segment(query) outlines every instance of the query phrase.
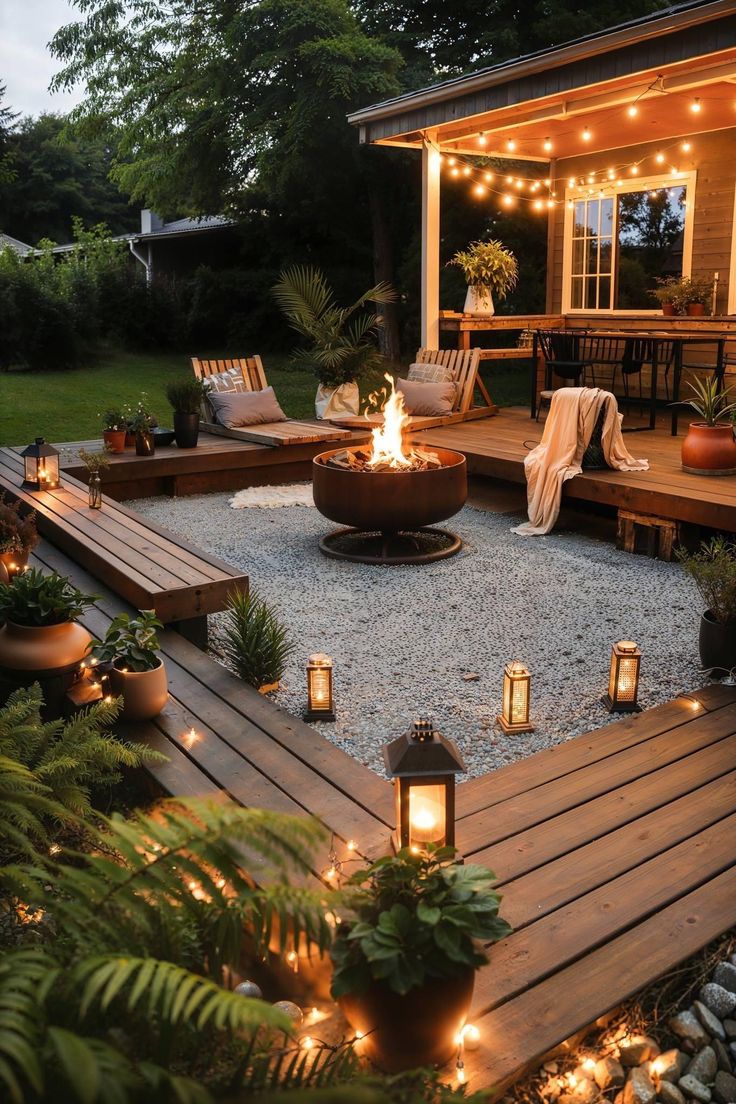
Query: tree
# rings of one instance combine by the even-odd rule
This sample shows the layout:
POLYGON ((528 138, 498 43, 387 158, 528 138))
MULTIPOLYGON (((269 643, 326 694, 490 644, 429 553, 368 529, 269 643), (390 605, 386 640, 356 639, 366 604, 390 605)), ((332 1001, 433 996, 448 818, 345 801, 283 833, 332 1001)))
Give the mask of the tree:
POLYGON ((15 172, 11 147, 12 133, 18 115, 5 103, 6 91, 6 86, 0 81, 0 186, 14 178, 15 172))

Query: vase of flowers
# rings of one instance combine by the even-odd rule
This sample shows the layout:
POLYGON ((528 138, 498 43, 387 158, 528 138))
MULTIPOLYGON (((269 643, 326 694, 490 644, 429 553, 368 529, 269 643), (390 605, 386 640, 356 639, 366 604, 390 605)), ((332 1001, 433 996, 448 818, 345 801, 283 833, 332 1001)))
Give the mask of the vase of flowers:
POLYGON ((495 314, 494 295, 501 301, 518 283, 518 263, 513 253, 496 240, 482 241, 478 240, 470 244, 467 249, 457 252, 449 263, 461 268, 468 286, 463 313, 479 317, 488 317, 495 314))

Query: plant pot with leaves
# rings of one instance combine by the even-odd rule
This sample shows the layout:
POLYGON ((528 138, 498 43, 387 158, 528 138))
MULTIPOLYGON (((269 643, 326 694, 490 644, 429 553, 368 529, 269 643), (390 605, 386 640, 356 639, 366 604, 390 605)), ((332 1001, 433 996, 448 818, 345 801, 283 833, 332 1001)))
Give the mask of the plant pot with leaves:
POLYGON ((334 969, 331 991, 352 1027, 363 1034, 365 1052, 378 1066, 391 1072, 446 1063, 458 1049, 456 1039, 466 1020, 472 1000, 475 971, 489 960, 482 946, 508 936, 511 927, 498 915, 500 896, 494 891, 495 875, 484 867, 456 861, 454 848, 430 848, 426 853, 403 850, 349 876, 336 895, 340 913, 347 917, 338 927, 331 950, 334 969))
POLYGON ((516 286, 518 279, 518 263, 513 253, 496 240, 483 241, 479 240, 470 244, 467 249, 457 252, 449 263, 461 268, 468 286, 464 308, 464 313, 480 317, 492 316, 495 312, 494 295, 501 300, 516 286))
POLYGON ((681 452, 683 470, 690 473, 714 476, 736 474, 736 442, 732 420, 736 407, 736 403, 728 402, 733 389, 718 390, 718 379, 714 375, 706 379, 693 378, 687 383, 693 393, 693 397, 680 403, 689 406, 701 417, 700 421, 690 423, 687 434, 683 442, 681 452))
POLYGON ((12 501, 0 491, 0 563, 8 577, 11 577, 24 569, 28 562, 30 554, 37 544, 39 539, 36 524, 36 516, 34 510, 21 514, 20 503, 12 501))
POLYGON ((702 316, 709 312, 713 289, 713 280, 686 277, 682 280, 678 294, 678 302, 681 308, 681 312, 691 316, 702 316))
POLYGON ((264 694, 278 689, 288 660, 295 647, 286 628, 280 621, 277 611, 252 590, 247 592, 239 590, 230 595, 223 627, 222 647, 224 658, 243 680, 264 694))
POLYGON ((296 266, 282 272, 273 290, 276 299, 291 327, 305 339, 305 345, 294 352, 292 358, 295 363, 307 367, 315 373, 319 382, 315 403, 316 416, 321 419, 358 415, 360 407, 359 379, 368 372, 383 367, 384 359, 376 345, 376 335, 384 323, 379 313, 364 309, 368 303, 391 303, 397 299, 395 291, 387 283, 380 283, 371 288, 350 306, 343 308, 338 306, 323 273, 312 267, 296 266))
POLYGON ((736 669, 736 544, 727 540, 721 535, 701 544, 697 552, 691 553, 684 549, 678 550, 676 557, 695 582, 706 607, 701 616, 699 636, 699 649, 701 662, 704 668, 728 672, 736 669))
POLYGON ((123 453, 125 448, 127 428, 125 416, 121 409, 110 408, 102 415, 103 435, 103 442, 110 453, 117 454, 123 453))
POLYGON ((7 583, 0 586, 0 619, 6 622, 0 630, 0 669, 22 676, 14 681, 19 685, 27 685, 26 675, 36 678, 63 677, 77 672, 91 642, 91 636, 78 620, 86 610, 94 605, 95 598, 81 592, 65 577, 55 573, 45 574, 36 569, 29 569, 16 575, 7 583))
POLYGON ((656 278, 657 287, 650 292, 660 303, 663 315, 668 316, 674 316, 684 312, 684 308, 681 303, 680 296, 682 289, 682 279, 674 276, 656 278))
POLYGON ((205 391, 203 382, 192 376, 169 382, 166 389, 167 398, 173 409, 174 431, 177 448, 196 448, 198 441, 201 408, 205 391))
POLYGON ((158 631, 163 628, 154 611, 147 609, 134 618, 124 613, 114 618, 103 639, 94 639, 90 645, 90 655, 99 665, 108 667, 111 693, 123 699, 122 719, 133 721, 149 720, 161 713, 168 699, 168 682, 164 664, 159 655, 158 631))

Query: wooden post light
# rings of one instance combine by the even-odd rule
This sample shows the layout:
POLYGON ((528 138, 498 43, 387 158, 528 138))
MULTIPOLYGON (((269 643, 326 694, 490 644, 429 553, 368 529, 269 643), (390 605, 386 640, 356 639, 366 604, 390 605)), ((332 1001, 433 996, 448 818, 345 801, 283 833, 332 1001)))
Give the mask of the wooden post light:
POLYGON ((642 653, 634 641, 619 641, 613 645, 612 649, 608 692, 602 700, 610 712, 635 712, 641 709, 637 701, 641 659, 642 653))
POLYGON ((408 847, 416 851, 426 850, 429 843, 438 846, 455 846, 455 774, 465 771, 465 765, 455 744, 433 728, 432 721, 418 718, 407 733, 383 746, 383 754, 387 772, 394 781, 396 801, 396 828, 392 841, 396 851, 408 847))
POLYGON ((34 443, 28 446, 21 454, 24 462, 24 476, 23 487, 35 490, 43 490, 54 489, 60 487, 59 472, 59 452, 52 446, 46 443, 44 437, 37 437, 34 443))
POLYGON ((335 721, 333 694, 333 661, 330 657, 322 653, 316 653, 309 656, 306 669, 307 673, 308 705, 304 715, 304 720, 315 721, 335 721))
POLYGON ((530 707, 530 672, 520 661, 516 660, 505 666, 504 673, 502 713, 496 718, 505 733, 521 733, 534 731, 534 727, 529 721, 530 707))

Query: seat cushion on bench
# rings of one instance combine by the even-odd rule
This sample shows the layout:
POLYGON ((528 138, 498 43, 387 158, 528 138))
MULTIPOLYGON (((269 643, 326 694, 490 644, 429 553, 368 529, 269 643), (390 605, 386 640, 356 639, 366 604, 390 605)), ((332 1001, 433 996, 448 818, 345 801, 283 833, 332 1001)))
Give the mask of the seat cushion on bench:
POLYGON ((399 378, 396 384, 396 390, 402 394, 406 410, 409 415, 436 417, 446 416, 452 413, 456 395, 456 388, 453 382, 434 382, 412 381, 399 378))
POLYGON ((222 392, 212 391, 208 396, 218 422, 227 428, 233 428, 285 421, 286 417, 277 401, 273 388, 269 386, 262 391, 226 391, 222 392))
POLYGON ((407 379, 411 382, 449 383, 454 381, 453 370, 443 364, 429 363, 411 363, 409 368, 407 379))

